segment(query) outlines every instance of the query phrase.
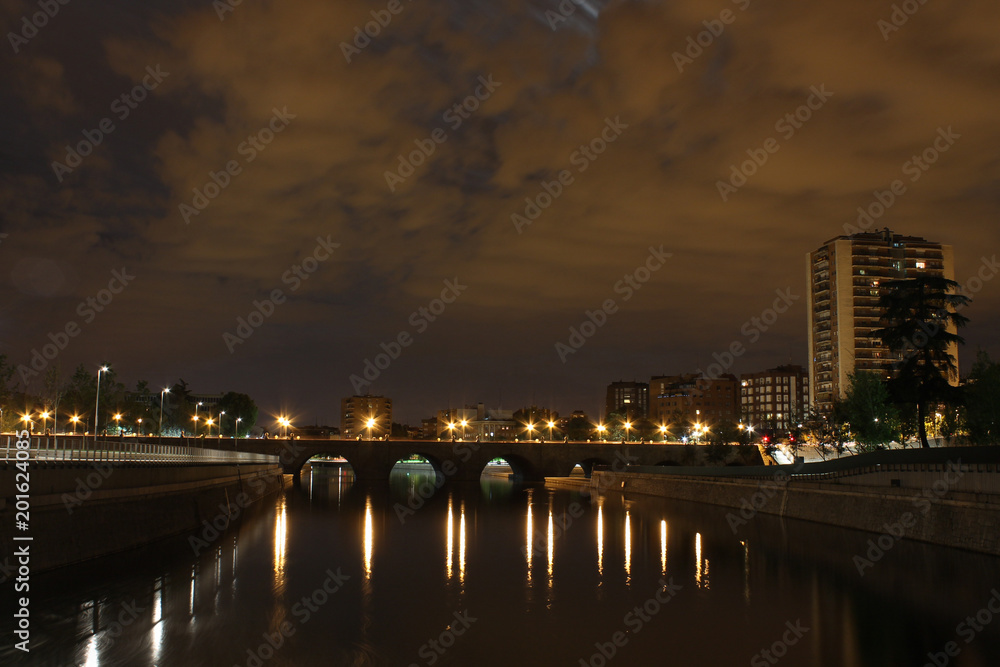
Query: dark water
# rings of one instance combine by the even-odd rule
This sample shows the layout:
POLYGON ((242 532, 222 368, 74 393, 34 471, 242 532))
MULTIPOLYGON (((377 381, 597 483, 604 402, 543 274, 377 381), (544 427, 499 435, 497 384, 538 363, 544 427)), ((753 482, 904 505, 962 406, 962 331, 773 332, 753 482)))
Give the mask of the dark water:
MULTIPOLYGON (((985 608, 1000 584, 999 559, 903 541, 860 576, 851 558, 867 549, 868 534, 761 516, 733 534, 723 508, 640 497, 586 498, 572 491, 514 487, 500 477, 477 486, 444 487, 425 502, 416 491, 431 478, 421 474, 396 475, 392 485, 358 486, 334 469, 316 469, 301 485, 269 499, 196 557, 185 537, 134 553, 35 577, 32 592, 32 653, 15 652, 9 612, 0 619, 1 664, 210 666, 415 665, 925 665, 942 665, 983 666, 1000 664, 1000 614, 981 612, 976 631, 959 623, 985 608), (954 658, 943 652, 952 641, 954 658)), ((3 584, 4 607, 13 608, 11 583, 3 584)))

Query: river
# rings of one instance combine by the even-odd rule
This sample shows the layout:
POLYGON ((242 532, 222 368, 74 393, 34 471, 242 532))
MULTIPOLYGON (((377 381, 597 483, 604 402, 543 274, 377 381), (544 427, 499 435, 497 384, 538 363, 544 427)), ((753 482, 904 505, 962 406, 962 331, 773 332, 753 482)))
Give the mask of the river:
MULTIPOLYGON (((36 576, 32 580, 32 652, 25 654, 10 648, 15 640, 9 613, 1 620, 3 665, 146 666, 261 666, 680 665, 982 666, 1000 664, 1000 617, 988 605, 1000 611, 1000 563, 996 558, 907 541, 895 542, 878 558, 868 541, 878 535, 761 515, 736 528, 724 507, 616 494, 592 498, 577 491, 511 484, 499 468, 479 485, 445 485, 431 493, 433 477, 412 465, 386 485, 361 485, 336 467, 313 467, 298 484, 262 501, 225 534, 197 545, 184 535, 152 547, 36 576)), ((14 595, 9 581, 3 585, 5 607, 14 595)))

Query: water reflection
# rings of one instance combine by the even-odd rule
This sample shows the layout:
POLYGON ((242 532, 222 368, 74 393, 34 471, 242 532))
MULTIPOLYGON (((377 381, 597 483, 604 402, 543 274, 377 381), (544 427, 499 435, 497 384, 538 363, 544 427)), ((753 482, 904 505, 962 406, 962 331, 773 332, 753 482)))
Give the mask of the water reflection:
POLYGON ((597 566, 599 576, 603 579, 603 563, 604 541, 603 507, 599 503, 598 507, 597 522, 597 566))
POLYGON ((626 577, 625 582, 627 587, 631 585, 631 535, 630 512, 626 511, 624 527, 624 566, 626 577))
MULTIPOLYGON (((479 619, 469 634, 457 638, 437 665, 577 664, 594 653, 594 642, 608 640, 628 611, 645 602, 667 573, 685 588, 650 621, 650 632, 635 633, 616 664, 663 664, 668 649, 679 663, 697 666, 743 664, 780 637, 785 622, 800 619, 811 629, 781 660, 781 667, 922 664, 920 658, 953 640, 955 624, 980 608, 1000 581, 998 559, 902 541, 861 579, 851 559, 871 536, 808 523, 759 517, 736 537, 729 529, 724 508, 618 496, 588 500, 570 492, 539 488, 453 485, 439 490, 402 522, 390 508, 407 490, 352 485, 348 476, 316 469, 309 485, 267 501, 198 557, 183 538, 172 552, 161 547, 97 566, 77 568, 33 578, 33 636, 52 652, 50 665, 248 665, 247 647, 256 648, 286 620, 296 631, 263 666, 429 664, 419 649, 449 626, 454 613, 466 609, 479 619), (303 622, 295 607, 339 568, 350 578, 303 622), (145 611, 112 642, 110 629, 123 605, 134 600, 145 611), (374 517, 379 517, 380 578, 373 578, 374 517), (564 519, 575 502, 583 510, 579 518, 564 519), (940 573, 948 572, 948 586, 927 585, 940 582, 940 573), (535 500, 544 515, 535 527, 535 500), (719 634, 719 627, 740 630, 719 634)), ((1000 652, 1000 622, 983 631, 955 664, 978 667, 1000 652)), ((0 664, 23 664, 12 650, 10 620, 1 618, 0 664)))
POLYGON ((702 538, 701 533, 697 533, 695 540, 695 556, 696 560, 695 569, 695 579, 696 585, 700 588, 709 588, 709 562, 707 557, 703 558, 702 551, 702 538))
POLYGON ((661 571, 664 576, 667 572, 667 523, 665 519, 661 520, 660 529, 661 555, 661 571))

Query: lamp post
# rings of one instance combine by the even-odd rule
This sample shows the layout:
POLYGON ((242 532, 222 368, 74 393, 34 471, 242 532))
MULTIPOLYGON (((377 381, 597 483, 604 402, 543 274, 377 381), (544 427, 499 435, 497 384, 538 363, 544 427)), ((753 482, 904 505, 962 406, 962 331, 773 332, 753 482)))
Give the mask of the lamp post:
POLYGON ((450 439, 454 437, 454 433, 455 423, 453 422, 449 422, 447 426, 448 430, 449 428, 449 433, 450 439))
POLYGON ((21 419, 25 424, 28 428, 30 435, 31 429, 31 420, 29 414, 24 414, 21 419))
POLYGON ((552 441, 553 439, 553 429, 555 425, 554 421, 550 420, 547 423, 547 424, 549 431, 549 440, 552 441))
POLYGON ((142 418, 141 417, 137 419, 138 424, 138 428, 137 437, 141 436, 142 434, 142 425, 141 427, 142 422, 142 418))
POLYGON ((196 438, 197 436, 197 429, 198 411, 198 407, 204 403, 200 402, 200 401, 196 403, 195 408, 195 414, 194 418, 195 426, 195 432, 194 434, 196 438))
POLYGON ((218 437, 221 439, 223 436, 223 416, 227 413, 224 411, 220 411, 219 416, 219 432, 218 437))
POLYGON ((607 430, 606 426, 602 424, 597 424, 597 430, 599 437, 602 441, 605 440, 605 434, 607 430))
POLYGON ((101 373, 108 371, 107 365, 100 367, 97 377, 97 388, 95 400, 95 431, 94 436, 96 441, 99 428, 99 401, 100 389, 101 373))
POLYGON ((214 419, 210 417, 206 420, 207 433, 207 437, 211 437, 211 427, 214 423, 214 419))
POLYGON ((234 440, 238 438, 238 425, 241 420, 242 422, 242 417, 238 417, 235 419, 234 432, 234 440))
POLYGON ((632 425, 630 421, 626 421, 624 424, 625 434, 625 440, 628 441, 629 439, 629 430, 631 429, 632 425))
POLYGON ((528 436, 529 436, 529 440, 533 438, 533 431, 535 427, 534 424, 529 423, 527 426, 528 436))
POLYGON ((116 413, 113 417, 113 418, 116 422, 116 427, 118 430, 118 435, 121 435, 121 432, 120 421, 122 417, 121 413, 116 413))
POLYGON ((466 436, 466 429, 468 422, 466 419, 462 419, 461 421, 463 441, 465 440, 466 436))
POLYGON ((661 435, 663 443, 667 443, 666 442, 667 433, 668 429, 666 425, 661 425, 660 428, 661 435))
POLYGON ((370 418, 366 421, 366 425, 368 432, 368 440, 372 440, 372 429, 375 425, 375 418, 370 418))
POLYGON ((170 392, 170 388, 164 388, 161 392, 161 403, 160 408, 159 423, 158 427, 159 435, 162 436, 162 431, 163 409, 164 395, 170 392))
POLYGON ((79 423, 80 419, 78 415, 73 415, 70 419, 70 420, 73 424, 73 434, 76 435, 76 431, 78 423, 79 423))
POLYGON ((48 411, 43 411, 40 415, 42 419, 43 423, 43 428, 42 433, 45 434, 46 430, 46 421, 49 416, 49 415, 48 411))

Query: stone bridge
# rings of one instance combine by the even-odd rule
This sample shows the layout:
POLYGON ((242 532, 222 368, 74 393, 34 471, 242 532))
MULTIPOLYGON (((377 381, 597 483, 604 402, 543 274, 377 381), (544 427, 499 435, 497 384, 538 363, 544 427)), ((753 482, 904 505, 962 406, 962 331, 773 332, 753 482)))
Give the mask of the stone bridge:
MULTIPOLYGON (((351 465, 356 479, 368 481, 387 481, 395 463, 415 455, 425 458, 447 481, 478 481, 487 463, 499 457, 507 462, 518 479, 531 482, 544 481, 545 477, 569 476, 575 465, 580 464, 588 478, 595 465, 619 467, 625 465, 709 465, 706 458, 707 447, 677 443, 655 444, 596 442, 495 442, 416 440, 267 439, 263 440, 240 440, 238 449, 278 455, 285 473, 297 475, 308 460, 315 456, 343 457, 351 465)), ((762 464, 757 448, 727 447, 723 464, 738 465, 762 464)), ((226 448, 226 439, 215 446, 210 438, 204 446, 226 448)))

